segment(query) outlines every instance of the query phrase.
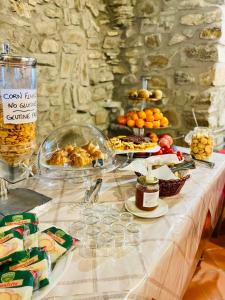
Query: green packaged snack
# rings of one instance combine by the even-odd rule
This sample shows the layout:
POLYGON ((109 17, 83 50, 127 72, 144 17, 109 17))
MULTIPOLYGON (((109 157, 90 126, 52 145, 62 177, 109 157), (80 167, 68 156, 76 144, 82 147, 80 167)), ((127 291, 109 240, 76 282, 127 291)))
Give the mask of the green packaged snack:
POLYGON ((30 224, 35 224, 37 225, 39 223, 36 215, 32 213, 23 213, 19 214, 14 214, 8 215, 4 217, 3 218, 0 222, 0 227, 6 226, 10 226, 10 228, 9 229, 19 225, 30 224))
POLYGON ((11 229, 7 231, 0 233, 0 260, 8 259, 7 258, 8 256, 14 252, 24 250, 23 235, 23 228, 17 227, 19 228, 13 229, 11 229))
POLYGON ((31 224, 19 225, 7 226, 0 227, 0 234, 14 228, 14 229, 19 227, 21 228, 23 228, 24 234, 23 233, 24 239, 24 248, 26 249, 30 249, 34 247, 38 247, 38 229, 37 225, 33 224, 29 223, 31 224))
POLYGON ((29 249, 36 247, 38 247, 38 234, 39 234, 37 225, 33 224, 27 224, 23 226, 25 227, 24 241, 24 247, 26 250, 29 249))
POLYGON ((35 273, 32 273, 28 271, 11 271, 9 272, 1 272, 0 275, 0 300, 31 300, 32 298, 33 289, 35 277, 35 273))
POLYGON ((55 263, 59 257, 60 257, 72 247, 78 240, 72 238, 72 237, 62 230, 58 228, 53 226, 45 230, 39 234, 39 247, 44 248, 49 255, 50 255, 51 263, 55 263))
POLYGON ((42 249, 35 247, 37 248, 33 248, 29 251, 24 251, 18 252, 13 255, 13 260, 9 263, 8 268, 9 271, 13 271, 22 270, 32 271, 36 272, 37 276, 37 279, 35 283, 35 289, 36 289, 40 288, 49 284, 50 264, 48 257, 45 251, 42 249))

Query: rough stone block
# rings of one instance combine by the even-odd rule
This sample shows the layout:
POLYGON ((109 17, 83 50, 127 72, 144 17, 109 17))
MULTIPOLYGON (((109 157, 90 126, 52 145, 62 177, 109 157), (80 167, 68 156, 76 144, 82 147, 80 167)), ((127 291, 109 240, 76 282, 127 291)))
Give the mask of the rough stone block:
POLYGON ((49 80, 51 81, 56 80, 56 79, 58 75, 58 71, 56 67, 50 67, 42 66, 38 66, 37 70, 38 72, 38 78, 44 78, 45 80, 49 80))
POLYGON ((57 81, 55 82, 51 82, 45 83, 41 82, 39 83, 38 94, 40 96, 58 96, 60 93, 61 89, 61 85, 57 81))
POLYGON ((64 111, 60 109, 52 107, 51 106, 50 113, 50 119, 53 125, 55 126, 59 126, 63 123, 63 119, 64 111))
POLYGON ((54 21, 38 21, 36 22, 35 23, 35 27, 38 33, 44 35, 51 35, 56 33, 57 32, 56 27, 56 22, 54 21))
POLYGON ((215 71, 214 68, 211 68, 207 71, 199 74, 199 82, 201 86, 212 86, 213 84, 213 80, 215 75, 215 71))
POLYGON ((174 78, 175 84, 180 85, 187 85, 191 84, 195 82, 195 78, 194 75, 189 72, 180 71, 176 71, 174 75, 174 78))
POLYGON ((30 43, 29 50, 32 52, 37 52, 39 47, 39 40, 36 38, 32 38, 30 43))
POLYGON ((121 83, 124 85, 134 84, 138 82, 138 81, 137 77, 133 74, 130 74, 123 76, 121 80, 121 83))
POLYGON ((95 121, 96 125, 107 124, 108 122, 108 111, 104 110, 106 109, 100 109, 102 110, 98 110, 95 116, 95 121))
POLYGON ((116 36, 112 36, 114 37, 106 37, 103 44, 103 48, 106 49, 112 49, 118 46, 120 41, 120 37, 116 36))
POLYGON ((66 26, 70 25, 71 21, 70 20, 70 9, 68 8, 64 8, 63 10, 64 22, 65 27, 66 26))
POLYGON ((50 107, 50 103, 46 97, 38 97, 38 112, 41 112, 48 111, 50 107))
POLYGON ((160 46, 161 42, 161 34, 148 34, 150 35, 146 35, 145 38, 145 42, 147 47, 150 48, 158 48, 160 46))
POLYGON ((113 73, 109 70, 105 69, 101 69, 99 73, 99 82, 102 82, 113 81, 114 77, 113 73))
POLYGON ((148 80, 148 85, 150 88, 153 87, 166 87, 164 88, 168 87, 168 84, 167 79, 168 78, 157 75, 152 75, 148 80))
POLYGON ((35 53, 34 56, 37 60, 37 62, 39 65, 52 66, 56 66, 57 64, 57 60, 55 55, 51 54, 43 54, 35 53))
POLYGON ((182 42, 186 40, 186 37, 184 35, 177 33, 175 33, 170 40, 168 44, 168 45, 172 46, 170 45, 174 45, 182 42))
POLYGON ((185 48, 185 52, 187 57, 193 59, 203 61, 205 62, 210 61, 217 61, 218 57, 218 51, 216 46, 214 45, 196 45, 198 46, 193 46, 185 48))
POLYGON ((191 14, 185 15, 181 17, 180 23, 184 25, 188 25, 190 26, 195 25, 208 24, 212 23, 217 22, 220 20, 221 20, 221 11, 220 9, 216 9, 216 10, 208 12, 203 13, 191 14))
POLYGON ((59 49, 58 43, 55 40, 51 39, 47 39, 47 38, 43 40, 41 47, 41 51, 44 53, 57 53, 59 49))
POLYGON ((75 28, 72 30, 65 30, 61 32, 63 42, 65 43, 72 44, 82 45, 85 44, 85 37, 84 32, 77 28, 76 30, 75 28))
POLYGON ((200 33, 200 37, 201 39, 212 40, 220 38, 222 34, 221 29, 220 27, 211 27, 207 28, 204 28, 200 33))
POLYGON ((47 7, 45 10, 45 15, 50 18, 60 18, 62 17, 62 13, 61 9, 57 8, 58 7, 50 6, 52 7, 47 7))
POLYGON ((60 70, 61 78, 70 78, 70 77, 75 60, 77 60, 77 56, 69 54, 66 54, 62 53, 61 68, 60 70))
POLYGON ((203 0, 183 0, 176 4, 178 4, 178 8, 183 10, 184 9, 196 9, 201 8, 205 6, 206 6, 203 0))
POLYGON ((63 44, 63 50, 65 53, 72 54, 76 54, 80 52, 80 46, 76 44, 63 44))
POLYGON ((162 54, 157 54, 159 55, 149 55, 147 58, 148 62, 149 60, 150 66, 155 67, 163 68, 168 66, 169 62, 168 56, 167 58, 166 56, 162 54))
POLYGON ((90 90, 88 88, 80 86, 79 88, 78 86, 78 100, 79 104, 86 104, 91 101, 91 97, 90 90))
POLYGON ((70 20, 73 25, 80 25, 80 17, 78 13, 74 10, 70 10, 70 20))
POLYGON ((72 106, 71 91, 71 84, 68 82, 66 82, 63 88, 63 98, 65 105, 70 106, 72 106))

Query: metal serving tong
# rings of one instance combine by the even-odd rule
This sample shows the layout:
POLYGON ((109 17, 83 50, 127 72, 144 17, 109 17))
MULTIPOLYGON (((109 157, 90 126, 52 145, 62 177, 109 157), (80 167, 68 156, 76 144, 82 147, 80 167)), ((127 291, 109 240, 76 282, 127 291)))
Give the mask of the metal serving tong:
POLYGON ((184 157, 186 161, 195 161, 206 166, 206 167, 213 168, 214 168, 215 164, 215 163, 207 161, 194 158, 191 154, 185 153, 183 153, 184 157))
POLYGON ((90 189, 85 192, 85 202, 93 203, 97 202, 98 196, 100 190, 102 185, 102 180, 103 182, 102 178, 98 178, 96 181, 96 182, 92 187, 91 185, 90 189))
POLYGON ((191 169, 195 169, 196 165, 195 166, 195 161, 193 160, 191 161, 186 161, 178 164, 173 167, 170 167, 171 171, 174 172, 178 171, 191 169))

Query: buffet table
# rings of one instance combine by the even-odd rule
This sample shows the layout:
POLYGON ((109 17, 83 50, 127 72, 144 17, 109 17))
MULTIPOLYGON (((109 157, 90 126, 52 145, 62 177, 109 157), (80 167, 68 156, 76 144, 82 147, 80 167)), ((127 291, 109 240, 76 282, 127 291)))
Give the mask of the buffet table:
MULTIPOLYGON (((46 300, 61 299, 87 300, 114 299, 155 299, 160 300, 181 299, 193 272, 193 267, 202 234, 206 217, 210 212, 212 228, 214 227, 218 217, 225 181, 225 155, 213 154, 212 160, 215 164, 215 168, 211 169, 198 165, 196 169, 190 171, 191 177, 186 183, 179 195, 169 198, 165 198, 169 206, 169 211, 166 216, 156 219, 145 219, 135 218, 135 222, 141 224, 142 235, 139 246, 131 246, 114 253, 113 257, 84 258, 79 255, 79 251, 75 251, 72 263, 59 284, 51 291, 46 300)), ((81 202, 84 196, 84 191, 81 185, 77 185, 67 181, 46 181, 46 179, 37 179, 33 178, 27 183, 28 187, 52 197, 52 203, 48 204, 49 210, 44 209, 40 216, 40 222, 52 224, 68 229, 72 222, 78 218, 79 211, 76 202, 81 202)), ((124 210, 124 200, 134 195, 136 178, 131 172, 115 171, 104 176, 104 181, 98 202, 113 202, 124 210)))

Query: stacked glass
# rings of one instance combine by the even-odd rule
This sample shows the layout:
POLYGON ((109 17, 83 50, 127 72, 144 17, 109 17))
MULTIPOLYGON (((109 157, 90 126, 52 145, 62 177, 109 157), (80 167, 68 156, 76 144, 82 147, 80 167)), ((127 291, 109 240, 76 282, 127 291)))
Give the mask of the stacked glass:
POLYGON ((80 255, 84 257, 104 257, 113 256, 116 250, 123 249, 128 246, 138 246, 141 236, 140 225, 134 222, 132 213, 121 211, 118 208, 111 205, 95 205, 91 207, 80 207, 80 219, 72 223, 70 229, 70 234, 79 239, 80 241, 80 255))

